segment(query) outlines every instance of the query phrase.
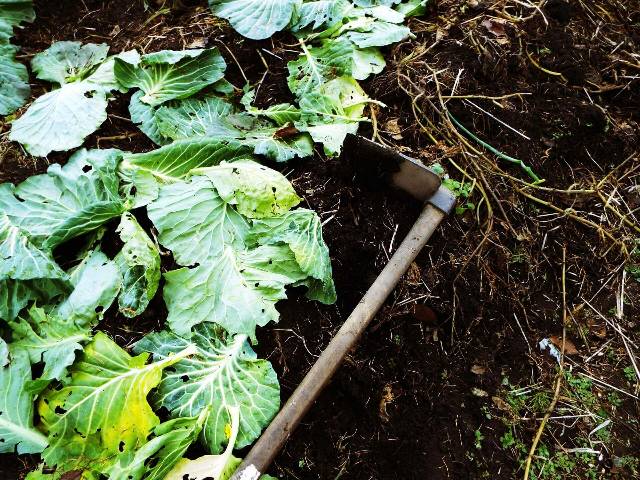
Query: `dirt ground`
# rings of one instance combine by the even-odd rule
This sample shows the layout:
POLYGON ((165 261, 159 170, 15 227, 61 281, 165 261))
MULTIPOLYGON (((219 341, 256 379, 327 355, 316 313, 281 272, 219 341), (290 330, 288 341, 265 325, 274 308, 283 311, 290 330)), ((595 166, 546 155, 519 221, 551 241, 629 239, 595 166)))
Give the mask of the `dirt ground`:
MULTIPOLYGON (((640 1, 590 1, 442 0, 432 3, 428 15, 410 20, 416 37, 386 51, 387 70, 362 85, 370 95, 388 106, 373 110, 373 120, 361 132, 446 171, 460 198, 458 212, 450 217, 425 248, 346 363, 278 457, 270 473, 284 479, 521 479, 529 462, 531 479, 640 479, 640 388, 634 365, 640 366, 640 160, 638 155, 640 111, 640 1), (562 366, 538 344, 545 339, 565 350, 562 366), (534 185, 524 168, 513 160, 520 160, 545 182, 534 185), (535 455, 528 454, 538 432, 535 455)), ((259 331, 258 354, 271 360, 279 375, 284 402, 390 257, 421 207, 394 192, 369 191, 353 182, 343 162, 317 154, 312 158, 274 166, 287 173, 308 206, 322 215, 339 298, 333 307, 307 301, 297 290, 278 306, 282 321, 259 331)), ((260 82, 257 102, 265 104, 291 100, 286 87, 286 62, 298 52, 294 39, 285 33, 263 42, 246 41, 208 13, 205 1, 185 1, 146 10, 140 0, 36 2, 37 21, 20 31, 16 39, 26 60, 58 39, 110 43, 113 52, 135 47, 146 52, 167 48, 218 46, 229 64, 227 78, 237 85, 260 82)), ((143 151, 153 147, 128 119, 128 96, 119 96, 109 108, 109 119, 85 146, 143 151)), ((103 328, 125 347, 149 330, 161 328, 166 309, 158 296, 144 315, 132 321, 108 312, 103 328)), ((26 158, 5 140, 1 145, 0 180, 17 182, 46 169, 47 161, 26 158)), ((20 478, 38 459, 3 456, 0 463, 2 478, 20 478)), ((54 154, 48 162, 64 162, 68 154, 54 154)), ((35 83, 34 96, 46 86, 35 83)))

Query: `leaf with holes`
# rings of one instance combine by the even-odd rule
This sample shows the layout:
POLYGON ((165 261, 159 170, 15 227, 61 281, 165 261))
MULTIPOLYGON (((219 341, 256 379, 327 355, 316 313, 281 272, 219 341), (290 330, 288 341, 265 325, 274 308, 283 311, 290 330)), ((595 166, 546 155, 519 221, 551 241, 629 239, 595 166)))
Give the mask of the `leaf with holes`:
POLYGON ((121 454, 113 464, 102 472, 111 480, 164 480, 167 474, 181 458, 189 447, 198 437, 209 412, 205 407, 199 416, 173 419, 156 426, 153 431, 152 438, 138 449, 134 451, 128 451, 121 454))
POLYGON ((300 107, 302 112, 301 120, 295 124, 299 130, 308 132, 315 141, 323 144, 325 153, 332 155, 339 153, 347 134, 357 132, 360 122, 364 120, 363 115, 365 106, 370 100, 355 80, 348 77, 340 77, 322 85, 318 91, 308 93, 301 98, 300 107))
POLYGON ((148 354, 131 357, 103 333, 98 332, 91 343, 87 345, 80 359, 71 368, 71 377, 59 390, 51 389, 44 392, 39 401, 38 410, 44 430, 48 433, 50 445, 43 454, 44 461, 50 466, 63 462, 75 454, 69 450, 70 440, 97 434, 103 450, 114 455, 135 449, 146 442, 148 436, 159 421, 147 401, 147 394, 160 383, 162 370, 194 352, 195 348, 189 348, 159 362, 147 364, 148 354))
POLYGON ((295 20, 290 27, 293 32, 299 32, 306 29, 315 30, 326 29, 334 26, 340 23, 354 7, 352 3, 348 0, 317 0, 315 1, 305 1, 298 10, 295 20))
POLYGON ((122 278, 122 286, 119 296, 119 309, 122 314, 130 318, 141 314, 147 307, 157 290, 160 278, 160 256, 157 248, 130 213, 124 213, 117 231, 125 245, 115 258, 115 263, 119 268, 122 278))
POLYGON ((221 328, 212 324, 202 324, 195 327, 192 338, 187 340, 167 331, 150 334, 136 344, 135 350, 151 352, 155 361, 159 361, 186 348, 191 344, 197 346, 197 353, 166 370, 153 400, 156 406, 167 408, 173 417, 195 416, 205 412, 206 420, 201 436, 202 440, 212 453, 220 453, 228 441, 225 428, 231 421, 229 412, 234 406, 239 409, 239 429, 236 448, 242 448, 252 443, 277 412, 280 404, 279 385, 276 374, 269 361, 258 359, 251 348, 246 335, 231 336, 221 328))
MULTIPOLYGON (((0 279, 28 280, 45 278, 66 281, 68 276, 54 261, 50 252, 39 248, 33 245, 25 233, 17 227, 5 213, 0 213, 0 260, 0 279)), ((9 190, 6 185, 1 191, 8 194, 9 190)))
MULTIPOLYGON (((0 368, 0 425, 0 453, 16 452, 20 454, 33 453, 40 453, 47 445, 47 438, 33 426, 33 395, 27 392, 25 386, 31 379, 31 369, 28 353, 20 348, 10 349, 9 358, 9 363, 0 368)), ((5 348, 5 342, 0 338, 0 344, 5 348)))
POLYGON ((191 327, 203 322, 216 322, 232 333, 243 333, 253 337, 256 327, 278 319, 275 302, 286 297, 285 288, 291 284, 302 284, 314 278, 302 270, 286 241, 294 242, 293 236, 287 240, 279 240, 247 251, 246 239, 251 227, 250 221, 238 212, 234 207, 252 217, 259 218, 280 217, 300 200, 281 174, 249 161, 238 161, 233 163, 195 170, 196 176, 187 181, 163 186, 156 201, 148 206, 148 215, 158 230, 160 243, 171 250, 178 264, 192 267, 171 271, 165 274, 164 298, 169 311, 168 322, 172 330, 181 335, 188 335, 191 327))
POLYGON ((169 311, 167 322, 172 330, 181 335, 188 336, 192 327, 203 322, 216 322, 231 333, 243 333, 255 340, 255 329, 279 318, 275 305, 278 301, 286 298, 286 286, 300 283, 308 277, 300 268, 291 250, 286 246, 263 246, 250 250, 239 250, 227 244, 216 257, 212 257, 191 268, 183 268, 165 273, 164 298, 169 311))
POLYGON ((70 280, 74 287, 69 296, 55 306, 51 311, 52 315, 72 321, 80 326, 94 326, 115 299, 121 287, 121 278, 119 270, 115 262, 111 260, 102 252, 96 250, 89 253, 83 261, 72 271, 70 280))
POLYGON ((193 170, 193 175, 203 175, 209 179, 224 202, 234 206, 239 213, 249 218, 262 218, 278 216, 288 211, 300 203, 301 199, 299 198, 290 182, 281 173, 250 160, 241 160, 231 163, 223 162, 217 166, 193 170))
MULTIPOLYGON (((33 67, 39 77, 60 84, 60 87, 39 97, 22 116, 13 122, 9 138, 22 144, 29 153, 35 156, 45 156, 54 151, 70 150, 81 145, 86 137, 95 131, 106 119, 107 98, 110 91, 116 89, 112 72, 114 57, 106 58, 108 47, 104 45, 88 44, 82 45, 78 42, 57 42, 41 54, 36 55, 33 67)), ((137 52, 126 52, 116 57, 131 59, 137 56, 137 52)))
POLYGON ((296 209, 277 217, 255 220, 247 241, 251 244, 268 245, 287 244, 294 254, 299 267, 310 277, 302 282, 309 287, 308 297, 328 304, 336 302, 336 294, 332 276, 332 270, 328 248, 323 240, 321 220, 315 212, 305 209, 296 209))
POLYGON ((159 198, 148 206, 148 215, 159 232, 158 239, 160 243, 171 250, 177 263, 186 266, 204 262, 209 258, 219 256, 227 245, 242 249, 249 227, 248 222, 217 194, 210 180, 205 177, 196 177, 187 182, 181 182, 164 186, 160 189, 159 198))
POLYGON ((216 455, 206 455, 193 460, 185 458, 180 459, 168 474, 164 480, 182 480, 186 479, 193 480, 228 480, 231 475, 239 463, 236 458, 232 456, 232 451, 234 447, 239 429, 239 410, 233 407, 228 413, 231 419, 229 426, 229 439, 227 447, 222 454, 216 455))
POLYGON ((223 161, 232 161, 236 159, 246 158, 250 150, 234 142, 229 142, 225 140, 213 141, 209 139, 191 139, 182 141, 177 141, 171 144, 149 152, 134 154, 125 154, 118 170, 118 174, 122 180, 124 193, 136 207, 144 206, 156 199, 161 184, 167 184, 176 182, 186 178, 192 169, 217 165, 223 161))
POLYGON ((117 178, 115 173, 121 154, 116 150, 81 150, 73 155, 64 167, 54 164, 49 167, 46 174, 30 177, 15 188, 9 184, 0 184, 0 207, 14 224, 27 234, 33 243, 47 249, 51 249, 70 239, 98 228, 112 218, 120 216, 125 207, 119 195, 117 178))
POLYGON ((297 60, 291 61, 287 64, 289 73, 288 80, 289 89, 299 99, 307 94, 316 92, 326 83, 338 77, 347 76, 362 80, 367 78, 372 74, 380 73, 385 66, 385 59, 377 48, 360 48, 348 39, 340 37, 323 41, 319 47, 303 47, 303 53, 297 60))
POLYGON ((281 121, 286 116, 291 117, 293 112, 289 109, 287 113, 267 110, 263 116, 239 111, 234 105, 218 97, 207 97, 203 99, 188 99, 171 106, 161 107, 156 114, 160 134, 164 137, 176 140, 203 137, 210 139, 214 142, 229 139, 251 148, 255 154, 263 155, 275 161, 286 161, 296 157, 306 157, 312 154, 312 142, 307 134, 302 134, 292 127, 287 128, 266 119, 271 115, 281 121))
POLYGON ((105 94, 97 89, 94 85, 84 82, 77 82, 67 84, 60 88, 47 93, 38 98, 20 118, 13 122, 9 139, 21 143, 28 152, 35 156, 45 156, 54 151, 70 150, 81 145, 86 137, 95 131, 107 118, 107 100, 105 94))
POLYGON ((28 318, 10 324, 13 334, 12 347, 20 348, 27 352, 32 363, 44 362, 44 368, 38 379, 30 383, 30 390, 40 391, 52 380, 61 379, 66 375, 67 369, 75 360, 76 352, 82 349, 84 344, 92 338, 89 326, 80 326, 75 323, 73 318, 61 318, 47 315, 43 309, 33 306, 29 311, 28 318))

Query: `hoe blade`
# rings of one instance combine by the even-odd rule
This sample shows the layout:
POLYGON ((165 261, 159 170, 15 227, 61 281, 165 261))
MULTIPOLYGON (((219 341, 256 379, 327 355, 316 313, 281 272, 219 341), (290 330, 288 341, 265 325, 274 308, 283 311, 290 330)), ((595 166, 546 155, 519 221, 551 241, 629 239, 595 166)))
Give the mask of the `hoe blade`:
POLYGON ((421 202, 425 202, 433 196, 440 186, 441 181, 438 175, 418 161, 396 151, 390 148, 357 135, 348 135, 344 145, 343 154, 343 159, 351 164, 358 183, 362 183, 371 189, 382 190, 391 186, 406 192, 421 202))

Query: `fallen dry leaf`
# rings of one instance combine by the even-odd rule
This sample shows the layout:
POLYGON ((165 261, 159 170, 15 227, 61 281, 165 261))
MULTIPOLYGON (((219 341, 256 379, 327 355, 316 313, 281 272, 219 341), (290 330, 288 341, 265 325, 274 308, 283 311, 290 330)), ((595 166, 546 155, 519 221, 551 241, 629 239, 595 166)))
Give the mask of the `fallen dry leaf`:
POLYGON ((502 37, 506 36, 506 31, 504 26, 504 22, 496 19, 491 19, 489 18, 482 21, 481 25, 485 27, 488 31, 497 37, 502 37))
POLYGON ((488 18, 483 20, 481 24, 483 26, 495 37, 498 43, 503 44, 509 43, 509 41, 505 26, 506 21, 497 19, 488 18))
POLYGON ((474 387, 471 391, 474 396, 481 397, 488 397, 488 393, 484 390, 474 387))
POLYGON ((387 410, 387 405, 394 401, 395 397, 391 385, 388 384, 384 386, 383 391, 382 397, 379 404, 379 414, 382 420, 386 422, 390 420, 387 410))
POLYGON ((385 124, 386 131, 390 133, 392 137, 396 140, 400 140, 403 138, 401 133, 402 131, 399 125, 399 118, 388 120, 385 124))
MULTIPOLYGON (((572 355, 579 354, 579 352, 575 346, 575 344, 568 339, 565 339, 565 349, 564 353, 568 355, 572 355)), ((559 350, 562 346, 562 338, 558 336, 553 335, 548 338, 559 350)))
POLYGON ((508 403, 501 398, 494 395, 491 399, 494 404, 499 410, 506 411, 510 411, 510 407, 509 407, 508 403))

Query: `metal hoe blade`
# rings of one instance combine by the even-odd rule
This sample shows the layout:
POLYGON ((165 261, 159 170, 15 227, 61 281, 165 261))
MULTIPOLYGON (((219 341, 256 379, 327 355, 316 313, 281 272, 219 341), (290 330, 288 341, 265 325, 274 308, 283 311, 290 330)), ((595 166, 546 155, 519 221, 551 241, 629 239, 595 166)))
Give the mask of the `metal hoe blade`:
POLYGON ((426 166, 412 158, 361 136, 349 135, 344 143, 343 160, 349 162, 353 169, 356 176, 356 181, 365 184, 368 188, 386 190, 390 186, 406 192, 421 202, 426 202, 435 194, 441 184, 440 177, 426 166))

